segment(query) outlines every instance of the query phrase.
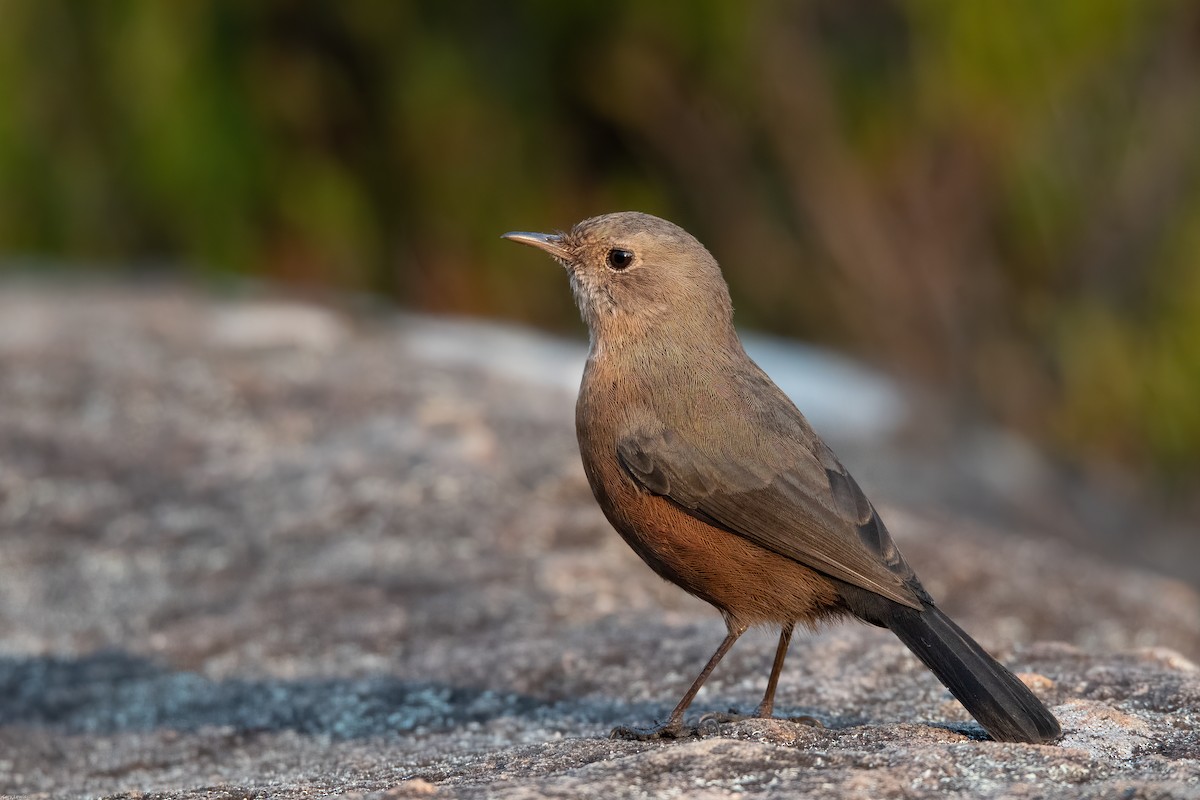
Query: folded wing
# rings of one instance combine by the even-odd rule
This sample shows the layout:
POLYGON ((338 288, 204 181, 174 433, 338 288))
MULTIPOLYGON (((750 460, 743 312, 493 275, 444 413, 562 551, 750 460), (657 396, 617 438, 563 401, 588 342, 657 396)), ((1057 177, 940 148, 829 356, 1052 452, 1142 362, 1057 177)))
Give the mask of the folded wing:
POLYGON ((913 608, 921 608, 921 599, 928 599, 910 567, 904 561, 878 515, 852 477, 822 442, 777 453, 738 454, 707 443, 703 450, 675 432, 633 434, 618 442, 618 458, 625 471, 646 491, 665 498, 691 515, 822 573, 913 608))

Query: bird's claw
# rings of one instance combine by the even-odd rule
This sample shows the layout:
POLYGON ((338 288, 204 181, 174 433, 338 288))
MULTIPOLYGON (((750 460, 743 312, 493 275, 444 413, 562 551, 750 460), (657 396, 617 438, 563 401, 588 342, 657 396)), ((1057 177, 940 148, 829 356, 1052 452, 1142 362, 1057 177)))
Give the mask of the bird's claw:
MULTIPOLYGON (((751 719, 774 718, 757 713, 753 714, 741 714, 732 709, 728 712, 710 712, 701 716, 696 727, 684 726, 680 720, 672 720, 659 726, 645 727, 620 726, 613 728, 609 735, 609 739, 620 739, 634 741, 651 741, 669 739, 680 739, 694 736, 707 737, 719 734, 721 725, 751 719)), ((823 722, 815 717, 806 715, 782 718, 788 722, 819 728, 825 728, 823 722)))
POLYGON ((719 725, 738 722, 753 719, 780 719, 791 723, 807 725, 811 727, 824 728, 824 723, 818 718, 808 715, 785 717, 774 717, 771 713, 765 712, 761 707, 752 714, 741 714, 732 709, 728 712, 710 712, 703 715, 699 721, 699 728, 702 733, 714 733, 719 725))
POLYGON ((685 738, 696 734, 696 729, 686 727, 676 720, 659 726, 642 728, 640 727, 620 726, 613 728, 609 735, 609 739, 621 739, 633 741, 650 741, 662 739, 676 739, 685 738))
POLYGON ((808 715, 799 715, 801 716, 787 717, 787 721, 808 726, 822 729, 826 727, 824 723, 818 718, 808 715))
POLYGON ((701 726, 708 725, 716 725, 730 723, 752 718, 754 716, 739 713, 732 709, 728 712, 709 712, 702 715, 699 721, 701 726))

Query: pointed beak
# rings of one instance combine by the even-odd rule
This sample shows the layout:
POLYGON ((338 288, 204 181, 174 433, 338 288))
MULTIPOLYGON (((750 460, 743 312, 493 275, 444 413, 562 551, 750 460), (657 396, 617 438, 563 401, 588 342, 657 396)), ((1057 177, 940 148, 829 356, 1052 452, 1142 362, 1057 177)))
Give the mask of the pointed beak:
POLYGON ((562 239, 561 235, 515 231, 503 234, 502 238, 541 249, 557 259, 564 261, 569 260, 569 253, 562 245, 562 239))

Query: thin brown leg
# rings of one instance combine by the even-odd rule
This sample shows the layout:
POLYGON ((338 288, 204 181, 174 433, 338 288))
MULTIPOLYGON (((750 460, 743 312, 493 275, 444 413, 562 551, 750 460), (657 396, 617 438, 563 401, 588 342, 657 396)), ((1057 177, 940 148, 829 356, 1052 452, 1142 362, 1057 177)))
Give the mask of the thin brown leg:
POLYGON ((682 724, 683 715, 713 670, 747 628, 743 625, 736 627, 730 627, 728 634, 672 712, 667 722, 657 727, 645 728, 634 728, 622 726, 613 729, 609 737, 639 740, 648 740, 662 738, 678 738, 686 734, 682 724))
POLYGON ((771 718, 773 711, 774 697, 779 679, 790 643, 794 627, 792 623, 788 623, 782 628, 771 672, 763 699, 756 712, 756 716, 763 718, 771 718))

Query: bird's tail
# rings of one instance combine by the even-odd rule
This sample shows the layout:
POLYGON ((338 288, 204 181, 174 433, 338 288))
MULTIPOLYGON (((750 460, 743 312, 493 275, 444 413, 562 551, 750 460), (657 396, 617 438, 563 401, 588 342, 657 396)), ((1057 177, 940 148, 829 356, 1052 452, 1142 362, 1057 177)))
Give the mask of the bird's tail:
POLYGON ((921 611, 894 604, 882 620, 898 637, 939 679, 996 741, 1042 743, 1058 739, 1061 735, 1060 725, 1051 712, 1013 673, 994 659, 976 642, 935 606, 927 603, 921 611))

